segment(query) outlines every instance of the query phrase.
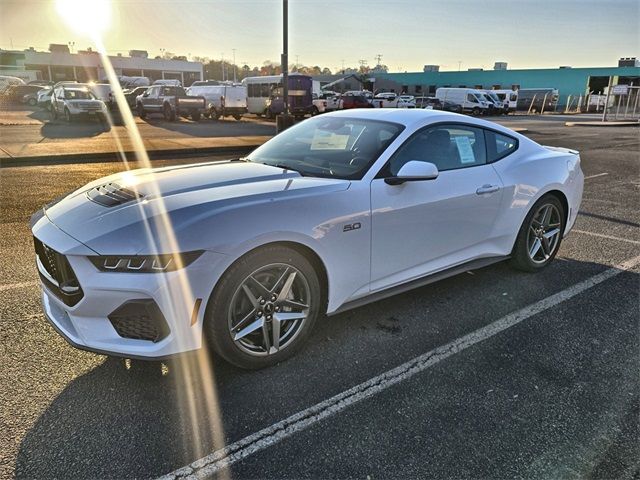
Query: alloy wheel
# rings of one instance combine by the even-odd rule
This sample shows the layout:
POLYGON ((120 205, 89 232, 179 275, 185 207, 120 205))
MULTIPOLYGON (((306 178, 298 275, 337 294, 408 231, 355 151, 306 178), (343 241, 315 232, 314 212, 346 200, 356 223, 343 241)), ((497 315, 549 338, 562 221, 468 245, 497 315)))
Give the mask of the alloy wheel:
POLYGON ((265 266, 254 271, 242 281, 233 294, 228 311, 228 330, 235 344, 243 352, 256 356, 266 356, 275 354, 291 345, 300 332, 308 316, 311 299, 311 293, 308 281, 299 270, 289 264, 279 263, 265 266))
POLYGON ((528 230, 527 239, 527 246, 530 259, 537 264, 545 263, 553 254, 558 245, 561 235, 561 224, 562 220, 559 211, 555 205, 551 204, 542 204, 533 216, 528 230))

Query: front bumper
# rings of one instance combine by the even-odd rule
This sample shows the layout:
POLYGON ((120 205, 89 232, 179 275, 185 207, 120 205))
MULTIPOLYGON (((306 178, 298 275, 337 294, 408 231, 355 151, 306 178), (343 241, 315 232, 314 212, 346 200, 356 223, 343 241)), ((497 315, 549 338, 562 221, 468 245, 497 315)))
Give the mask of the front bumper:
POLYGON ((46 279, 41 281, 43 309, 46 317, 60 335, 77 348, 108 355, 145 359, 162 359, 200 348, 202 344, 202 328, 207 303, 213 288, 221 273, 226 255, 206 251, 189 266, 178 271, 159 274, 101 272, 88 260, 87 255, 96 255, 81 243, 62 232, 44 216, 33 227, 34 236, 48 247, 65 256, 82 289, 82 298, 73 305, 65 304, 61 296, 46 279), (155 338, 142 340, 127 332, 136 332, 135 328, 126 328, 127 317, 122 315, 123 307, 133 304, 149 304, 151 310, 165 322, 162 333, 155 338))

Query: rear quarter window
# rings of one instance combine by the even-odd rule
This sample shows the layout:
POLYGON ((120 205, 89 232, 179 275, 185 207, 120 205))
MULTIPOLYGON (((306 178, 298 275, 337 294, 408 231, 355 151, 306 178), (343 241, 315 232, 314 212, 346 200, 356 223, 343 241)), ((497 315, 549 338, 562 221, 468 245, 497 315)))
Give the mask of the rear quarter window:
POLYGON ((487 159, 488 163, 497 161, 511 154, 517 150, 518 146, 518 141, 516 138, 490 130, 485 130, 485 140, 487 148, 487 159))

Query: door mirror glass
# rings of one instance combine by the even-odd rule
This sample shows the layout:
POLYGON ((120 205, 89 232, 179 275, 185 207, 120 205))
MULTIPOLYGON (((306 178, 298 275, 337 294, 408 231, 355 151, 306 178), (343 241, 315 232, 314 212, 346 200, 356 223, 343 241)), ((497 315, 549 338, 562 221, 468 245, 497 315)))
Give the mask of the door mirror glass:
POLYGON ((385 182, 391 185, 398 185, 408 181, 415 181, 432 180, 437 178, 439 174, 438 169, 434 163, 412 160, 404 164, 400 169, 395 177, 390 177, 385 179, 385 182))

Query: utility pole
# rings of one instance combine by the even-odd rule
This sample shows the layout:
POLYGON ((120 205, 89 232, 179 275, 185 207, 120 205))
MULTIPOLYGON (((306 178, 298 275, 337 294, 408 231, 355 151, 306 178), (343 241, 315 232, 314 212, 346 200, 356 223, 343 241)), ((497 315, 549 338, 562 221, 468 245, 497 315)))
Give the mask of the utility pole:
POLYGON ((382 55, 380 54, 378 54, 375 56, 377 63, 378 66, 382 64, 381 63, 382 55))
POLYGON ((343 59, 341 60, 342 66, 342 73, 344 76, 345 66, 345 60, 343 59))
POLYGON ((235 59, 235 56, 236 48, 232 49, 233 55, 233 68, 234 80, 233 78, 234 83, 237 83, 236 63, 235 59))
POLYGON ((289 100, 288 79, 289 75, 288 68, 288 0, 283 0, 283 52, 281 56, 282 83, 283 89, 283 113, 277 116, 276 127, 277 133, 281 132, 292 125, 293 125, 293 120, 289 113, 289 100))
POLYGON ((222 82, 223 81, 225 80, 225 69, 224 56, 224 52, 222 52, 221 57, 222 57, 221 62, 222 82))
POLYGON ((458 71, 462 70, 461 69, 461 63, 463 62, 459 61, 458 62, 458 67, 459 65, 458 71))

